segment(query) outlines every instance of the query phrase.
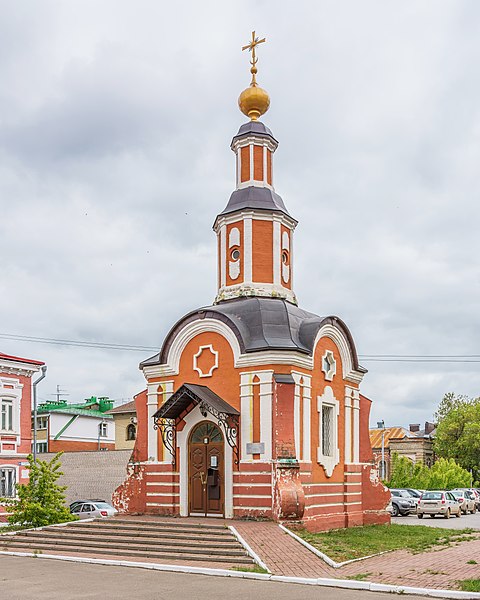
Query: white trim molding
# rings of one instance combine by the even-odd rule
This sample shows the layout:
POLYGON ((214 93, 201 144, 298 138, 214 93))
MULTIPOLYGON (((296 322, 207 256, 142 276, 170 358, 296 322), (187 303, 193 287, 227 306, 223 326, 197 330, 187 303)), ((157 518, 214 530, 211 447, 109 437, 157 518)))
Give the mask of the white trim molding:
POLYGON ((317 407, 319 423, 319 445, 317 449, 317 461, 324 467, 327 477, 331 477, 335 466, 339 464, 340 460, 340 454, 338 441, 339 415, 339 402, 335 397, 332 388, 326 385, 323 395, 317 397, 317 407), (328 443, 330 450, 328 454, 323 452, 325 439, 324 441, 323 436, 324 430, 328 428, 323 424, 324 414, 327 412, 322 409, 327 408, 330 415, 329 435, 330 437, 328 443))
MULTIPOLYGON (((188 442, 191 431, 197 424, 203 421, 210 421, 218 426, 218 421, 208 414, 204 417, 201 413, 198 404, 193 410, 184 417, 186 425, 182 430, 177 432, 177 446, 179 450, 180 495, 180 516, 189 516, 188 505, 188 479, 189 475, 188 454, 188 442)), ((224 467, 225 471, 224 476, 224 518, 233 518, 233 453, 232 449, 223 436, 224 440, 224 467)))
POLYGON ((336 374, 336 363, 333 352, 330 350, 326 350, 322 357, 322 371, 326 380, 331 382, 336 374))
POLYGON ((342 363, 343 378, 354 383, 359 383, 363 380, 364 373, 356 370, 353 366, 353 358, 349 341, 342 330, 339 328, 327 323, 321 327, 316 336, 314 347, 314 351, 321 338, 325 337, 331 339, 337 347, 339 351, 342 363))
POLYGON ((200 378, 211 377, 213 372, 218 366, 218 359, 219 353, 213 348, 212 344, 200 346, 196 354, 193 355, 193 369, 198 373, 200 378), (202 354, 205 350, 209 350, 211 355, 214 357, 214 362, 208 372, 204 373, 198 365, 198 360, 202 354))

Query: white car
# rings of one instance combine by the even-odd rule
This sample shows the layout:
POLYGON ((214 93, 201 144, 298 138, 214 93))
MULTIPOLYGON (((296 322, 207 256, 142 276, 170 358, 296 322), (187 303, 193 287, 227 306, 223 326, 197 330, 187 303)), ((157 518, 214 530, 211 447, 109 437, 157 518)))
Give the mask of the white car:
POLYGON ((438 514, 446 518, 450 518, 454 513, 457 517, 461 517, 461 508, 460 504, 451 491, 435 490, 433 491, 427 491, 423 493, 417 508, 417 515, 420 520, 424 514, 428 514, 433 518, 438 514))
POLYGON ((96 501, 85 501, 87 502, 77 504, 71 509, 71 513, 80 519, 101 518, 113 517, 118 511, 108 503, 96 501))

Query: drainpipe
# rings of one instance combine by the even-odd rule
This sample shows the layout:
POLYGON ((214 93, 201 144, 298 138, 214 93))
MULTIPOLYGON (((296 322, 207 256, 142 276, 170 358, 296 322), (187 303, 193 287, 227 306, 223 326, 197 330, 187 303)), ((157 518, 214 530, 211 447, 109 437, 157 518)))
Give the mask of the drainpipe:
POLYGON ((34 420, 33 443, 33 459, 36 464, 37 457, 37 396, 36 387, 38 383, 46 377, 47 365, 42 365, 41 370, 42 374, 40 376, 37 380, 33 382, 33 388, 34 420))
POLYGON ((385 480, 386 473, 385 472, 386 468, 385 459, 385 425, 383 420, 382 423, 382 428, 383 426, 382 433, 382 451, 381 449, 382 455, 382 459, 381 457, 382 463, 381 462, 382 467, 382 471, 381 480, 385 480))

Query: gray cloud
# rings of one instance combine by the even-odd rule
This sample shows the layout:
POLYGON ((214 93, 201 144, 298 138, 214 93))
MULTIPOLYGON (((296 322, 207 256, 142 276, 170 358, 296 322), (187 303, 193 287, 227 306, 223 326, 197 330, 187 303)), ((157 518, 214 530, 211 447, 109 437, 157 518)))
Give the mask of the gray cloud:
MULTIPOLYGON (((1 331, 30 335, 158 346, 171 325, 185 312, 214 300, 216 280, 216 248, 211 226, 216 214, 224 208, 234 184, 234 161, 228 145, 244 118, 236 108, 236 97, 249 82, 247 59, 239 50, 254 27, 269 40, 260 52, 259 81, 271 94, 272 104, 265 120, 281 143, 275 159, 276 188, 299 223, 295 241, 295 287, 302 306, 320 314, 339 314, 351 328, 360 354, 480 354, 477 331, 480 290, 478 224, 480 213, 480 87, 478 79, 478 5, 471 1, 388 4, 379 1, 330 3, 250 1, 238 6, 219 2, 184 2, 175 7, 149 0, 142 2, 46 2, 1 3, 0 66, 2 78, 0 97, 0 251, 2 260, 1 331)), ((364 363, 369 369, 362 391, 374 400, 372 415, 393 425, 429 419, 444 391, 478 394, 480 378, 476 364, 438 363, 364 363)), ((36 345, 3 340, 2 351, 44 359, 50 367, 41 391, 45 398, 59 382, 69 390, 72 399, 98 394, 124 399, 143 388, 143 379, 136 365, 146 354, 36 345)))

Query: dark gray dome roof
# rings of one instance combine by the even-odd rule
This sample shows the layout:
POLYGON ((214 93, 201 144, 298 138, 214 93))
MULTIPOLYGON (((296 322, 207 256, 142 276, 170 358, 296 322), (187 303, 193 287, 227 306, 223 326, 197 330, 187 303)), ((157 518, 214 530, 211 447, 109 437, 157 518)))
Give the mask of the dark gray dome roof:
POLYGON ((160 353, 141 363, 140 367, 166 363, 168 352, 173 341, 181 329, 190 322, 205 318, 218 319, 230 327, 237 338, 242 354, 265 350, 293 350, 309 355, 313 353, 315 338, 320 328, 327 323, 334 324, 343 330, 350 344, 355 368, 359 368, 354 342, 346 325, 338 317, 320 317, 304 310, 282 299, 253 297, 224 301, 214 306, 209 306, 195 310, 180 319, 167 335, 160 353))
POLYGON ((258 121, 249 121, 241 126, 237 134, 232 138, 232 144, 236 139, 252 134, 258 136, 271 138, 277 145, 279 143, 274 137, 270 129, 263 124, 262 122, 258 121))
POLYGON ((272 190, 270 188, 250 186, 245 188, 234 191, 231 195, 226 207, 218 216, 227 214, 244 209, 250 209, 265 210, 281 212, 290 216, 285 206, 282 198, 272 190))

